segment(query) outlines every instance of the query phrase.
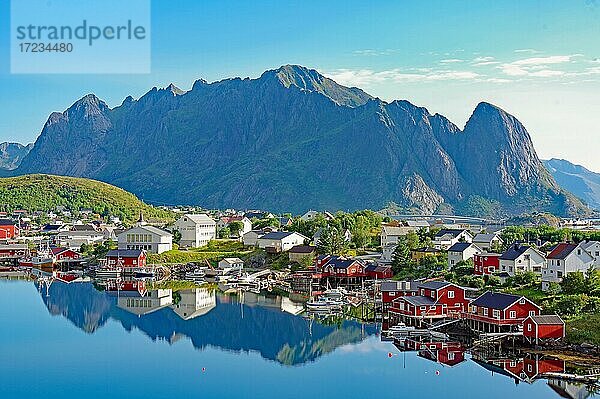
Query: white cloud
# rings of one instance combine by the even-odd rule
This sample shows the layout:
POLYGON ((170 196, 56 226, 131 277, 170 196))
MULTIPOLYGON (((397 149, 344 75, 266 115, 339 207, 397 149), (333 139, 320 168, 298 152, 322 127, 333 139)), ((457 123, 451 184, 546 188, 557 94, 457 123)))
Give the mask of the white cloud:
POLYGON ((516 53, 526 53, 535 54, 540 53, 540 51, 533 49, 518 49, 513 51, 516 53))
POLYGON ((386 49, 382 50, 372 49, 362 49, 364 50, 359 50, 353 51, 354 56, 355 55, 362 56, 382 56, 391 55, 397 52, 399 50, 393 49, 386 49))
POLYGON ((461 59, 444 59, 439 62, 442 64, 444 64, 459 63, 464 61, 461 59))
POLYGON ((579 55, 555 55, 557 56, 536 57, 528 58, 516 61, 511 64, 517 65, 524 66, 530 66, 543 65, 556 64, 570 62, 572 58, 579 55))
POLYGON ((552 77, 560 76, 566 73, 562 71, 552 70, 545 68, 549 65, 557 65, 572 62, 573 58, 580 56, 578 53, 574 55, 559 55, 540 57, 531 57, 499 65, 498 67, 505 75, 512 76, 552 77))
POLYGON ((477 78, 481 76, 477 73, 469 71, 429 70, 425 70, 421 72, 404 71, 399 69, 376 71, 369 69, 361 69, 357 70, 345 69, 340 69, 328 72, 324 72, 325 75, 341 84, 349 86, 367 86, 371 84, 385 82, 405 83, 418 82, 425 82, 451 80, 467 80, 477 78))
POLYGON ((550 77, 561 76, 565 75, 565 72, 561 71, 544 69, 544 70, 537 71, 530 73, 530 76, 537 77, 550 77))
POLYGON ((481 57, 477 57, 474 59, 473 60, 474 63, 478 63, 494 61, 495 59, 494 57, 490 56, 479 56, 481 57))

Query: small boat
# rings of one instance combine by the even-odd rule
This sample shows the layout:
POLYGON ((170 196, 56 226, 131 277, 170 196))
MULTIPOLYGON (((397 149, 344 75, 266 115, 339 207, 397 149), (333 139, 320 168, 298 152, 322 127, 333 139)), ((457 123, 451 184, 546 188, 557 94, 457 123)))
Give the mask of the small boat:
POLYGON ((121 272, 122 272, 120 268, 111 268, 103 267, 105 268, 100 268, 95 270, 95 276, 98 278, 117 278, 121 276, 121 272))
POLYGON ((384 333, 388 334, 389 335, 401 334, 417 330, 414 326, 407 326, 403 323, 399 324, 395 325, 384 331, 384 333))
POLYGON ((309 310, 327 310, 340 309, 344 303, 342 301, 325 297, 320 297, 316 299, 312 299, 305 304, 309 310))
POLYGON ((154 277, 154 273, 152 270, 144 269, 139 269, 134 271, 134 277, 139 278, 149 278, 154 277))
POLYGON ((32 257, 26 258, 19 260, 19 265, 20 267, 41 269, 44 268, 52 268, 54 264, 54 260, 53 258, 38 256, 34 256, 32 257))

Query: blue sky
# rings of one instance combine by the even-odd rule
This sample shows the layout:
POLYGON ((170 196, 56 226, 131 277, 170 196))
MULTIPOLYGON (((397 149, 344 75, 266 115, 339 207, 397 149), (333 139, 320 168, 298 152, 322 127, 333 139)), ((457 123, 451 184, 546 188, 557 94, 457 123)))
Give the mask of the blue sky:
MULTIPOLYGON (((479 101, 489 101, 517 116, 530 131, 540 157, 562 157, 600 171, 600 158, 588 149, 600 146, 600 2, 595 0, 551 1, 310 1, 182 1, 152 0, 152 73, 136 75, 10 75, 9 30, 3 28, 0 38, 0 124, 0 141, 30 142, 35 140, 50 112, 63 110, 86 93, 94 92, 111 106, 118 105, 128 95, 139 97, 153 86, 167 86, 171 81, 183 89, 189 89, 195 79, 202 78, 211 81, 233 76, 258 77, 262 71, 290 63, 312 67, 344 84, 358 86, 386 100, 405 99, 445 115, 462 127, 479 101)), ((0 26, 9 27, 9 0, 0 0, 0 26)))

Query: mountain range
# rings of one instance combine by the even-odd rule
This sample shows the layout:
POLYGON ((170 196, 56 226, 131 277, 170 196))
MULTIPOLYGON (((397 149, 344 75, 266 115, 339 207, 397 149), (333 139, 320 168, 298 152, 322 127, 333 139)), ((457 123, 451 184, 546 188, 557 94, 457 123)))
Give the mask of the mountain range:
POLYGON ((537 211, 566 216, 589 214, 589 209, 579 199, 560 186, 538 158, 527 130, 514 116, 489 103, 480 102, 462 130, 443 116, 403 100, 385 102, 357 88, 345 87, 311 69, 294 65, 287 65, 264 73, 257 79, 228 79, 211 83, 199 79, 187 93, 171 84, 163 89, 154 88, 138 99, 127 97, 121 105, 111 108, 93 94, 86 95, 62 113, 56 112, 50 115, 33 147, 12 174, 43 173, 87 177, 111 183, 134 193, 147 201, 162 204, 199 204, 206 207, 259 208, 299 213, 309 209, 379 209, 392 202, 404 212, 468 213, 474 215, 506 215, 537 211))
POLYGON ((600 209, 600 174, 589 170, 582 166, 574 164, 566 160, 553 158, 553 159, 542 161, 559 185, 580 198, 591 207, 595 209, 600 209))
POLYGON ((18 167, 23 159, 29 152, 33 146, 33 144, 24 145, 17 143, 3 142, 5 143, 0 143, 0 168, 3 169, 12 170, 18 167))

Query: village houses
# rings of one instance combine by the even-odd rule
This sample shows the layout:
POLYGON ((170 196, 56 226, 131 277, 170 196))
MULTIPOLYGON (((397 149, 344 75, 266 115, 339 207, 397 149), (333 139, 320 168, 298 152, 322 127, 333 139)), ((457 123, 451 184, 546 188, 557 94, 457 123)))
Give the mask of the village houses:
POLYGON ((303 245, 309 241, 309 239, 300 233, 294 232, 282 232, 274 231, 261 236, 256 240, 258 248, 264 249, 269 252, 281 252, 290 250, 293 247, 299 245, 303 245))
POLYGON ((464 229, 441 229, 435 234, 433 241, 433 246, 438 249, 446 250, 456 243, 461 242, 469 242, 469 243, 473 241, 473 237, 470 232, 464 229))
POLYGON ((570 273, 577 272, 585 273, 589 268, 593 266, 595 261, 593 256, 584 249, 582 244, 560 243, 554 247, 547 257, 547 265, 543 268, 542 275, 542 290, 547 291, 550 287, 550 283, 560 283, 565 276, 570 273))
POLYGON ((518 243, 513 243, 499 258, 500 273, 507 273, 510 277, 520 272, 533 272, 539 275, 541 275, 546 259, 544 254, 532 246, 518 243))
POLYGON ((174 230, 180 231, 181 237, 179 243, 180 247, 199 247, 207 245, 210 240, 216 239, 216 222, 206 214, 184 214, 174 223, 174 230))
POLYGON ((491 233, 487 234, 483 233, 480 233, 475 235, 472 242, 476 245, 483 251, 492 251, 496 248, 500 247, 503 243, 502 239, 498 233, 491 233))
POLYGON ((448 249, 448 265, 450 269, 454 268, 458 263, 462 261, 466 261, 473 258, 477 254, 481 252, 481 249, 476 245, 472 243, 466 242, 457 242, 448 249))

